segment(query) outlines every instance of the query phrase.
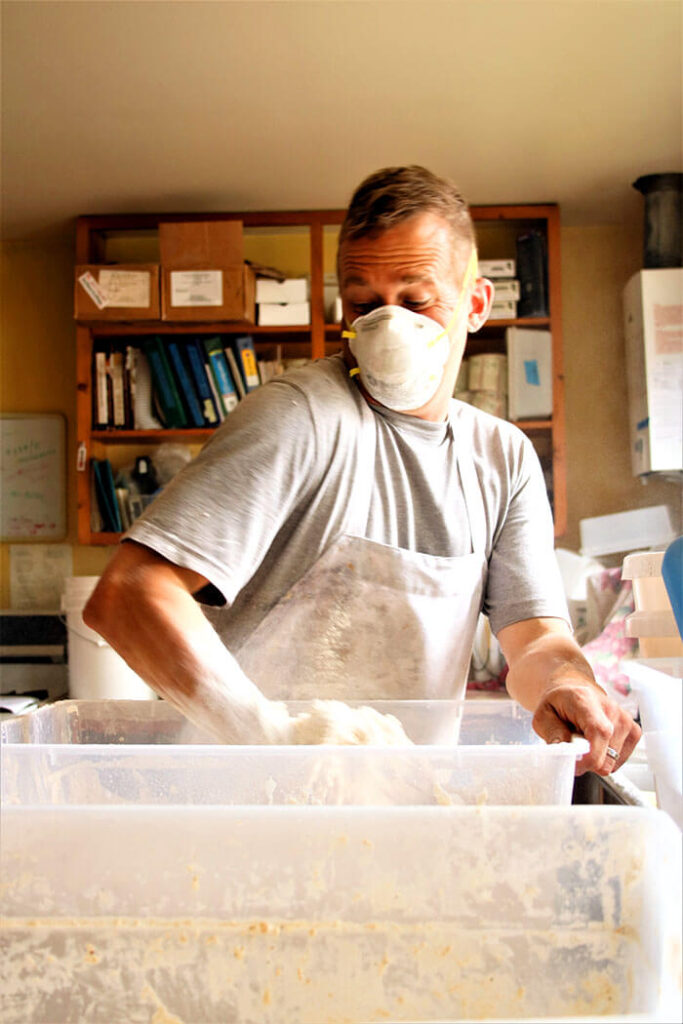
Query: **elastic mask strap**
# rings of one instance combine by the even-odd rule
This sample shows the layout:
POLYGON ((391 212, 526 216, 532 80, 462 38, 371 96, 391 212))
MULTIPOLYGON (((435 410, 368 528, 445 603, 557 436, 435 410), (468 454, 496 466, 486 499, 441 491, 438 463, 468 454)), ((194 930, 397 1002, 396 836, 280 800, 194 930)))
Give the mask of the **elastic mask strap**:
POLYGON ((470 283, 476 281, 478 270, 478 262, 476 249, 473 247, 470 254, 459 296, 452 315, 448 323, 444 329, 428 343, 428 347, 432 347, 445 336, 447 336, 449 332, 458 319, 464 303, 470 283))
MULTIPOLYGON (((478 273, 478 262, 476 249, 473 247, 470 254, 459 296, 451 318, 445 328, 434 338, 428 343, 429 347, 433 346, 443 337, 448 334, 454 324, 458 320, 470 283, 476 281, 478 273)), ((342 338, 352 339, 356 337, 356 331, 349 329, 341 332, 342 338)), ((349 376, 353 376, 359 373, 358 366, 349 371, 349 376)))

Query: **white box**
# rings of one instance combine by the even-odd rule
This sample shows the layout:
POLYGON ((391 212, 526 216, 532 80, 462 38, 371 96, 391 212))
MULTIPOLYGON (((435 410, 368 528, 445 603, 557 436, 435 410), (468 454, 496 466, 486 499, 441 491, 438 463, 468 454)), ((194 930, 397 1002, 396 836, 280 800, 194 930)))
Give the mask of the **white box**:
POLYGON ((256 284, 256 300, 257 304, 274 303, 305 303, 308 299, 308 278, 292 278, 281 281, 268 278, 257 277, 256 284))
POLYGON ((497 320, 516 319, 517 315, 517 302, 513 300, 502 299, 500 300, 496 299, 493 303, 491 309, 488 320, 492 321, 497 320))
POLYGON ((513 259, 482 259, 478 261, 478 270, 479 276, 495 279, 502 279, 515 278, 516 270, 516 261, 513 259))
POLYGON ((412 808, 166 806, 167 807, 2 807, 3 957, 0 961, 0 1002, 3 1024, 61 1024, 69 1021, 108 1024, 169 1020, 207 1024, 320 1024, 324 1022, 508 1020, 675 1021, 680 1010, 681 873, 680 832, 659 810, 628 807, 458 807, 412 808))
POLYGON ((630 279, 623 292, 623 305, 629 404, 629 420, 632 471, 634 475, 660 471, 672 472, 683 469, 683 268, 642 270, 630 279))
POLYGON ((310 321, 310 302, 304 301, 293 303, 259 303, 257 307, 259 325, 275 326, 280 325, 308 325, 310 321))
POLYGON ((601 516, 586 518, 580 521, 581 554, 590 557, 625 552, 632 552, 649 548, 666 548, 677 536, 672 524, 670 511, 666 504, 601 516))
POLYGON ((514 279, 507 280, 502 279, 498 280, 494 280, 494 302, 497 303, 504 300, 511 300, 516 301, 520 299, 520 285, 518 280, 514 279))
POLYGON ((553 406, 552 367, 552 343, 550 331, 532 329, 508 328, 506 332, 506 340, 508 363, 508 416, 514 421, 552 416, 553 406))

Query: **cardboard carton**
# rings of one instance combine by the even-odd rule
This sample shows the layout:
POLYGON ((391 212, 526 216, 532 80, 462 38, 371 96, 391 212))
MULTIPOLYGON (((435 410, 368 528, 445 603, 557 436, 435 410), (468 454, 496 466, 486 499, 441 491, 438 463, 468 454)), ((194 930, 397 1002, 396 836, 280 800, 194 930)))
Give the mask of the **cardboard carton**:
POLYGON ((253 270, 245 264, 226 266, 208 264, 204 267, 190 267, 174 268, 163 266, 161 294, 162 320, 178 322, 211 322, 238 321, 253 324, 255 317, 255 276, 253 270))
POLYGON ((159 223, 159 238, 161 265, 165 268, 192 269, 241 266, 244 260, 243 233, 243 223, 238 220, 218 220, 214 221, 169 221, 159 223))
POLYGON ((76 265, 74 283, 74 316, 79 320, 110 321, 158 320, 160 315, 159 270, 157 264, 121 264, 99 265, 76 265))

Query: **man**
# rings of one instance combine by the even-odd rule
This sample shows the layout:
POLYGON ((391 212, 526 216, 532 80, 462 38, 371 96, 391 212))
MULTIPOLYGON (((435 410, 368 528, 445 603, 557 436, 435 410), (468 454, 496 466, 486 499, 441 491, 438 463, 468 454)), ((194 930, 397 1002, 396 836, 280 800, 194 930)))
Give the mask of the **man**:
MULTIPOLYGON (((301 742, 303 721, 290 719, 283 698, 460 698, 464 693, 474 631, 480 610, 487 612, 509 666, 509 694, 534 713, 534 727, 550 743, 583 733, 592 747, 579 766, 606 775, 629 757, 639 737, 639 727, 602 691, 571 635, 553 548, 552 521, 538 461, 529 440, 513 426, 451 398, 468 333, 478 330, 489 315, 494 286, 477 275, 474 231, 467 206, 452 184, 419 167, 385 169, 369 177, 355 192, 339 237, 338 270, 346 330, 344 352, 268 383, 245 399, 200 453, 133 526, 109 565, 83 616, 157 692, 224 741, 301 742)), ((352 743, 378 737, 350 712, 319 736, 352 743)))

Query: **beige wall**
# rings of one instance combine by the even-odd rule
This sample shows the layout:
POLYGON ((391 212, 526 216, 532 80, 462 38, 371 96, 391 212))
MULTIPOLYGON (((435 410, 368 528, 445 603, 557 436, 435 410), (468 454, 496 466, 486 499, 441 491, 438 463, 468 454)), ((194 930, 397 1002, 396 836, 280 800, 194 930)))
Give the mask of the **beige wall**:
POLYGON ((627 409, 627 392, 621 306, 621 293, 628 279, 642 267, 642 231, 615 226, 562 229, 562 271, 567 453, 568 531, 557 543, 572 550, 579 549, 579 521, 584 518, 615 513, 646 506, 665 504, 671 506, 680 531, 681 484, 654 478, 644 483, 631 475, 627 409))
MULTIPOLYGON (((641 265, 641 232, 613 226, 563 229, 562 238, 568 487, 568 532, 558 543, 575 551, 579 547, 579 519, 655 504, 670 504, 680 511, 680 487, 667 481, 644 484, 630 476, 624 359, 621 323, 621 290, 628 279, 641 265)), ((68 540, 74 547, 74 571, 76 575, 101 573, 111 549, 80 547, 76 542, 75 457, 75 335, 72 316, 72 247, 65 244, 46 246, 18 243, 4 245, 2 329, 0 344, 0 406, 4 412, 63 412, 68 421, 68 540)), ((0 545, 0 607, 9 607, 9 562, 7 545, 0 545)))

